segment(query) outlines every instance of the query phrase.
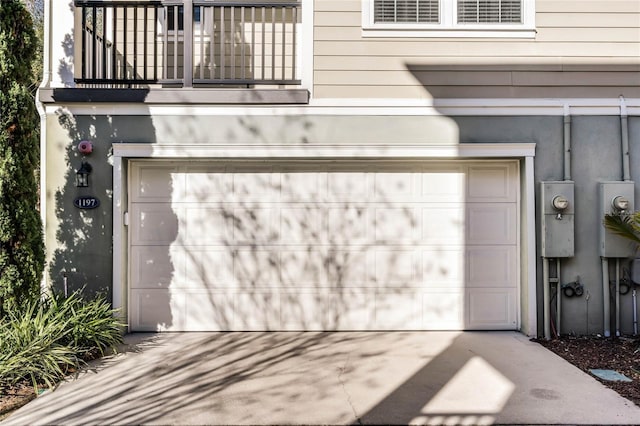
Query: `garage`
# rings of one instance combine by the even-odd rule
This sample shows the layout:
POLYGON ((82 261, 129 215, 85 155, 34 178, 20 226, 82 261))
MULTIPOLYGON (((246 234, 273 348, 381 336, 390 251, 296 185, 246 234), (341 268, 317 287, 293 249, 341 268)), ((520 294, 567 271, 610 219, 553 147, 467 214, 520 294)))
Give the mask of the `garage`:
POLYGON ((519 328, 520 232, 519 161, 511 160, 406 161, 399 160, 235 160, 178 162, 146 160, 130 161, 128 176, 128 312, 131 331, 370 330, 511 330, 519 328))

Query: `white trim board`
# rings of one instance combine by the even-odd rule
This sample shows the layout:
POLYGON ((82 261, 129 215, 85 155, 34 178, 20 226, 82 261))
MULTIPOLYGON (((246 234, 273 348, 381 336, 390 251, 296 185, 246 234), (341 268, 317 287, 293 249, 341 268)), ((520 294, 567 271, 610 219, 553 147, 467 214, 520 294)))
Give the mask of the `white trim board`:
POLYGON ((328 158, 409 158, 417 159, 430 158, 438 159, 443 158, 518 158, 535 156, 535 143, 479 143, 452 145, 320 145, 305 146, 279 145, 192 145, 170 145, 135 143, 113 143, 113 156, 129 158, 277 158, 307 159, 328 158))
POLYGON ((272 149, 259 149, 254 145, 235 146, 230 150, 230 146, 176 145, 166 145, 134 143, 113 143, 114 166, 113 171, 114 198, 113 237, 114 241, 113 260, 113 273, 114 307, 128 311, 122 313, 127 319, 129 314, 126 298, 128 279, 124 272, 127 267, 126 255, 121 252, 127 234, 124 221, 124 191, 127 178, 123 159, 215 159, 236 156, 243 158, 263 159, 274 158, 274 153, 278 154, 279 159, 304 160, 328 160, 342 156, 362 157, 364 152, 374 153, 376 158, 402 160, 397 157, 411 154, 411 158, 416 160, 504 158, 522 158, 520 174, 522 193, 521 192, 523 238, 521 242, 524 264, 521 269, 519 301, 526 291, 526 315, 518 318, 519 327, 522 332, 532 337, 537 336, 536 264, 535 199, 534 165, 535 143, 487 143, 448 145, 432 145, 420 146, 414 145, 384 146, 317 146, 312 148, 296 146, 279 146, 272 149), (308 156, 313 150, 318 150, 313 157, 308 156))
MULTIPOLYGON (((62 105, 50 104, 46 106, 46 114, 54 114, 62 108, 75 115, 106 115, 117 116, 130 115, 151 116, 208 115, 231 116, 292 116, 325 115, 342 116, 346 115, 385 116, 564 116, 567 108, 573 115, 619 115, 621 107, 620 99, 457 99, 435 100, 405 99, 311 99, 309 106, 249 106, 159 105, 123 104, 66 104, 62 105)), ((628 116, 640 116, 640 98, 625 99, 628 116)))

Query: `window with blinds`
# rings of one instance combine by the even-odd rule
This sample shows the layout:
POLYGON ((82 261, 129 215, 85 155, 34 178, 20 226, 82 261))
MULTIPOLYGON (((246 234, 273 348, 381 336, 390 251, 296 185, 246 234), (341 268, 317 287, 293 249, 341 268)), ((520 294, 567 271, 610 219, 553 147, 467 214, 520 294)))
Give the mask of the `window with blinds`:
POLYGON ((522 0, 457 0, 457 22, 464 24, 474 23, 481 24, 499 24, 503 23, 512 24, 523 23, 522 12, 522 0))
POLYGON ((374 0, 374 23, 439 23, 440 19, 439 0, 374 0))
POLYGON ((363 37, 452 37, 521 38, 535 38, 535 8, 536 0, 362 0, 362 19, 363 37))

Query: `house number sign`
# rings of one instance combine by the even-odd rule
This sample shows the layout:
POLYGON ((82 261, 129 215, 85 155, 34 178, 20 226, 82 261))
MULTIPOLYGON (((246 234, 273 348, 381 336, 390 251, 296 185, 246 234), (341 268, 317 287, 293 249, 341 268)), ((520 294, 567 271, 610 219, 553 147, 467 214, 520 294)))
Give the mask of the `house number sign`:
POLYGON ((91 196, 81 196, 74 199, 74 204, 77 208, 82 209, 92 209, 96 208, 101 204, 98 198, 91 196))

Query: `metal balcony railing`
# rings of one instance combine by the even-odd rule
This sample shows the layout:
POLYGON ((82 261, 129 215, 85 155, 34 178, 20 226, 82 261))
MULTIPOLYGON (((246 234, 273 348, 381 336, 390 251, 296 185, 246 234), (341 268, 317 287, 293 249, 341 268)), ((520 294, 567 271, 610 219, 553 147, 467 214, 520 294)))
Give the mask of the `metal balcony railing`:
POLYGON ((186 87, 230 85, 234 86, 273 85, 299 85, 298 57, 298 36, 301 14, 299 1, 273 0, 269 1, 223 0, 159 1, 117 1, 77 0, 76 5, 76 37, 81 39, 76 45, 76 83, 82 87, 139 87, 155 84, 186 87))

